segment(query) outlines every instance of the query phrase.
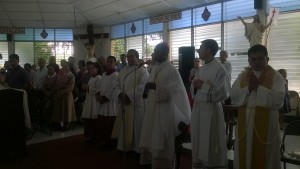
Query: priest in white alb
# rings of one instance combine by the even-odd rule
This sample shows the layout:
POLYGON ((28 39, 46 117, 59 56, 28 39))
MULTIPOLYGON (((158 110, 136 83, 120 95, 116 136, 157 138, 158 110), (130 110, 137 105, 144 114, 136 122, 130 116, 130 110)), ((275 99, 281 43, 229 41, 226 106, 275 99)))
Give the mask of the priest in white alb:
POLYGON ((250 67, 241 73, 235 81, 232 87, 230 94, 233 105, 239 106, 238 118, 238 122, 236 130, 236 139, 234 149, 235 152, 234 157, 234 169, 280 169, 280 142, 278 109, 282 106, 285 95, 285 82, 281 75, 268 64, 268 53, 266 47, 261 45, 253 45, 248 51, 248 60, 250 67))
POLYGON ((118 144, 117 146, 118 150, 127 151, 134 151, 140 153, 138 145, 140 139, 142 123, 144 111, 143 103, 142 98, 142 94, 149 74, 146 69, 142 66, 138 64, 139 54, 135 49, 130 49, 127 53, 127 60, 129 66, 121 70, 117 79, 113 87, 113 96, 114 100, 118 100, 117 116, 114 127, 112 133, 112 138, 118 138, 118 144), (125 136, 123 135, 125 131, 125 136), (125 147, 123 146, 125 142, 125 147))
POLYGON ((179 122, 182 121, 188 125, 190 122, 190 113, 191 115, 190 107, 186 91, 178 71, 170 61, 168 60, 169 48, 168 44, 164 43, 160 43, 155 47, 153 57, 156 63, 152 68, 144 92, 143 97, 145 100, 145 113, 142 130, 142 134, 140 142, 141 152, 141 157, 140 161, 142 165, 152 165, 152 169, 157 169, 161 168, 166 169, 171 169, 174 167, 175 147, 174 145, 175 137, 180 134, 178 127, 179 122))
POLYGON ((204 168, 227 168, 227 153, 225 137, 225 124, 222 106, 222 102, 228 98, 230 86, 229 85, 229 78, 228 74, 220 62, 219 62, 214 58, 218 50, 218 43, 212 39, 207 39, 201 42, 200 49, 197 50, 200 59, 201 59, 205 62, 191 84, 197 89, 197 91, 192 112, 191 129, 191 137, 193 169, 204 168))

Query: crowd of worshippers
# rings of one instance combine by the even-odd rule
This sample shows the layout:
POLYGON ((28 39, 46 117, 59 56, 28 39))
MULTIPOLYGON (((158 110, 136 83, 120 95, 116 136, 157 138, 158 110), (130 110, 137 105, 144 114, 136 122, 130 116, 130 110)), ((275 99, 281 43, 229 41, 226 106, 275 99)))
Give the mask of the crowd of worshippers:
POLYGON ((189 78, 191 85, 191 91, 185 87, 177 68, 168 60, 169 48, 167 43, 159 43, 152 54, 152 61, 146 62, 149 67, 145 68, 139 61, 139 53, 133 49, 128 50, 127 54, 121 55, 121 63, 116 66, 116 57, 108 56, 105 61, 98 62, 80 61, 75 66, 73 58, 61 61, 61 68, 55 63, 55 58, 51 57, 47 66, 44 59, 38 59, 38 70, 27 64, 22 69, 19 64, 19 56, 15 54, 9 56, 10 65, 5 67, 6 70, 1 72, 1 82, 2 86, 25 89, 32 105, 30 111, 43 111, 49 102, 52 106, 51 115, 46 115, 51 123, 56 123, 63 127, 78 119, 84 119, 84 136, 89 138, 89 142, 100 142, 107 146, 117 146, 118 150, 127 152, 132 151, 138 153, 140 158, 140 164, 146 168, 161 168, 170 169, 174 168, 175 158, 175 139, 182 131, 177 128, 180 123, 191 124, 187 129, 191 139, 192 161, 192 168, 227 168, 227 152, 225 136, 224 117, 222 105, 230 97, 231 104, 239 107, 234 149, 234 165, 236 169, 247 169, 256 168, 275 169, 280 168, 280 143, 278 111, 284 104, 287 92, 286 72, 284 77, 267 64, 269 60, 267 48, 262 45, 254 45, 248 49, 248 57, 249 67, 240 73, 232 86, 230 82, 232 69, 226 51, 220 51, 220 62, 215 57, 219 49, 218 43, 212 39, 205 39, 197 50, 199 58, 196 58, 189 78), (6 73, 6 80, 2 77, 6 73), (117 143, 114 143, 113 139, 117 139, 117 143))

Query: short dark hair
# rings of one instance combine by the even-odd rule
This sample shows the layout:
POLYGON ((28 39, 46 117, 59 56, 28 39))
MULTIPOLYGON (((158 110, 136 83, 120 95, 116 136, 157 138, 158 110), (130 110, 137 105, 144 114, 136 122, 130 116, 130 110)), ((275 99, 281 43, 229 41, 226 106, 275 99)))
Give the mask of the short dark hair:
POLYGON ((139 59, 139 54, 137 50, 133 49, 129 49, 127 53, 132 52, 137 59, 139 59))
POLYGON ((116 62, 116 58, 113 56, 108 56, 106 60, 111 59, 115 62, 116 62))
POLYGON ((218 43, 213 39, 208 39, 204 40, 201 42, 205 47, 206 48, 210 49, 211 52, 213 56, 215 56, 219 49, 218 43))
POLYGON ((88 61, 87 60, 86 65, 92 65, 93 62, 92 61, 88 61))
POLYGON ((9 59, 15 59, 19 61, 19 55, 15 54, 11 54, 10 56, 9 54, 9 59))
POLYGON ((83 65, 81 66, 85 67, 85 60, 79 60, 78 63, 78 65, 83 65))
POLYGON ((168 43, 164 42, 162 42, 156 45, 157 50, 158 48, 162 55, 163 54, 165 56, 167 56, 169 53, 169 47, 168 43))
POLYGON ((260 44, 256 44, 258 45, 255 45, 249 48, 248 53, 248 57, 250 57, 250 55, 254 53, 263 52, 267 58, 268 56, 268 52, 266 47, 260 44))
POLYGON ((24 65, 24 69, 27 65, 30 69, 32 67, 30 63, 25 63, 24 65))

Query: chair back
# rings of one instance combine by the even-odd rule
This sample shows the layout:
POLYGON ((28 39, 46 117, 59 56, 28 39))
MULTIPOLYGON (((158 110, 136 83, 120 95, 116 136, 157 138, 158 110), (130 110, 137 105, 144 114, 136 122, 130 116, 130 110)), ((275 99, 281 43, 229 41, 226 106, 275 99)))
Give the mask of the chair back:
POLYGON ((290 104, 292 112, 295 112, 293 113, 292 114, 296 113, 295 114, 298 118, 299 116, 299 93, 297 91, 289 90, 290 100, 290 104))
POLYGON ((297 121, 294 121, 287 125, 287 127, 285 129, 282 141, 281 149, 283 153, 285 150, 285 140, 287 135, 294 136, 300 136, 300 120, 295 120, 297 121))

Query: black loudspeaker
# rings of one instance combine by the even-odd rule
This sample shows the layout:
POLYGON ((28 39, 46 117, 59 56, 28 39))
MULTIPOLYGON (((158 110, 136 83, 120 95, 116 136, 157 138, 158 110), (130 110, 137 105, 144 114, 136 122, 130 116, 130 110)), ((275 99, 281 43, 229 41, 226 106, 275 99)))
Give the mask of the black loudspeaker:
POLYGON ((179 50, 179 72, 183 81, 183 82, 188 89, 190 83, 189 80, 189 75, 190 71, 194 66, 194 62, 193 64, 195 57, 195 47, 193 46, 190 46, 186 47, 180 47, 179 50))
POLYGON ((263 4, 263 0, 254 0, 254 9, 262 9, 263 4))

